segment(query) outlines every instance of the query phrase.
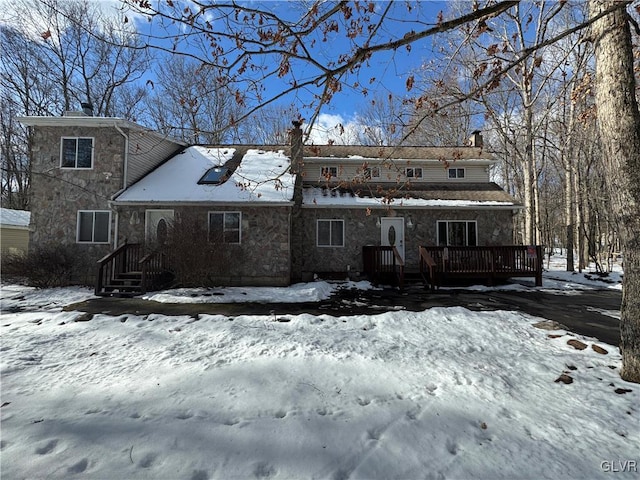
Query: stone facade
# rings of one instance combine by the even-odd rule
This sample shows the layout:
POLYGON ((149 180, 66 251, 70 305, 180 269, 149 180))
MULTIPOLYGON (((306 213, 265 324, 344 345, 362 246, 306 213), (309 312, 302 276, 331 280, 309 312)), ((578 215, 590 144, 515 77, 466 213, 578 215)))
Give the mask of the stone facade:
POLYGON ((304 252, 303 279, 309 280, 315 274, 358 275, 363 269, 362 247, 368 245, 381 245, 381 228, 378 221, 385 217, 405 217, 405 263, 407 271, 417 271, 419 263, 418 250, 419 245, 437 245, 437 221, 442 220, 465 220, 477 222, 478 245, 507 245, 512 243, 513 231, 512 210, 468 210, 436 209, 374 209, 370 210, 351 208, 305 208, 303 212, 304 252), (318 219, 328 220, 333 219, 344 220, 345 240, 343 247, 318 247, 316 237, 318 219), (411 217, 412 226, 407 226, 411 217))
MULTIPOLYGON (((233 285, 288 285, 290 281, 290 207, 282 206, 220 206, 216 205, 204 206, 153 206, 152 209, 173 209, 176 222, 188 225, 197 225, 205 235, 208 228, 208 212, 241 212, 241 244, 220 244, 220 252, 211 259, 210 279, 218 284, 233 285)), ((118 211, 120 240, 132 243, 145 243, 145 206, 127 207, 119 206, 118 211)))
POLYGON ((76 243, 77 233, 77 218, 79 210, 110 210, 108 202, 111 196, 121 188, 123 180, 124 139, 114 128, 60 127, 37 127, 34 132, 34 154, 32 159, 31 202, 32 207, 30 242, 33 248, 56 248, 62 245, 74 245, 78 259, 85 262, 92 273, 95 268, 95 261, 112 250, 115 217, 111 214, 111 229, 110 242, 105 244, 76 243), (93 169, 61 169, 61 137, 90 137, 94 139, 93 169))
MULTIPOLYGON (((94 126, 70 124, 61 126, 39 123, 35 129, 32 170, 30 243, 35 248, 72 248, 75 256, 86 264, 84 282, 90 284, 96 270, 96 261, 123 243, 146 243, 145 212, 149 209, 169 209, 174 211, 175 219, 201 225, 205 233, 208 226, 208 212, 241 212, 241 244, 221 244, 217 253, 213 254, 207 275, 220 284, 235 285, 286 285, 294 281, 309 281, 316 274, 333 276, 358 275, 363 269, 362 246, 381 244, 381 217, 401 217, 405 218, 405 264, 408 271, 418 269, 418 245, 437 245, 437 220, 469 220, 477 222, 478 245, 510 244, 513 240, 512 212, 510 208, 498 209, 446 208, 371 208, 304 204, 302 194, 303 176, 298 174, 291 205, 238 203, 221 205, 212 203, 157 205, 137 205, 111 202, 113 196, 123 188, 125 173, 131 179, 145 175, 156 165, 168 158, 178 145, 168 140, 146 139, 160 142, 158 152, 150 147, 134 154, 143 145, 139 139, 130 146, 129 171, 125 172, 125 135, 131 135, 131 131, 104 123, 107 119, 97 120, 94 126), (80 210, 110 212, 110 229, 108 243, 77 243, 78 214, 80 210), (61 137, 93 137, 93 163, 90 169, 61 168, 61 137), (322 247, 317 245, 317 220, 344 220, 344 246, 322 247)), ((292 168, 298 173, 303 161, 303 148, 300 127, 296 124, 297 142, 292 143, 290 154, 293 160, 292 168)), ((339 147, 345 149, 343 156, 351 151, 351 147, 339 147)), ((418 158, 425 153, 417 151, 413 154, 418 158)), ((481 154, 470 150, 468 154, 476 156, 481 154)), ((487 163, 487 157, 481 156, 480 161, 487 163)))

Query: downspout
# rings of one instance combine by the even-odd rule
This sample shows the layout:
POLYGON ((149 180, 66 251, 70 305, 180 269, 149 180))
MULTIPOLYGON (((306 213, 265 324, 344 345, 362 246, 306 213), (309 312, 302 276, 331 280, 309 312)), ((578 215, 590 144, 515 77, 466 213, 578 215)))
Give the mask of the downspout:
MULTIPOLYGON (((129 146, 129 138, 127 134, 119 127, 117 123, 113 123, 115 128, 124 138, 124 153, 123 176, 123 180, 122 189, 113 196, 112 199, 114 198, 126 189, 127 185, 128 166, 129 146)), ((119 222, 119 214, 117 210, 115 210, 114 249, 118 248, 119 222)))

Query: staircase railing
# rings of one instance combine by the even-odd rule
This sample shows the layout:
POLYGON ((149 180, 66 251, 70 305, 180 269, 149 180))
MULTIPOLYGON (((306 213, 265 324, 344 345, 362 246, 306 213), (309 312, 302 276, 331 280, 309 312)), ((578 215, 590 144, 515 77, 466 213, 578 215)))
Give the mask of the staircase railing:
POLYGON ((431 256, 425 247, 421 246, 419 248, 419 267, 420 273, 425 283, 429 283, 433 292, 439 284, 439 280, 437 276, 437 266, 435 260, 431 256))
POLYGON ((404 276, 405 264, 396 247, 392 246, 363 246, 363 265, 365 273, 371 277, 375 283, 386 277, 392 277, 400 289, 404 288, 404 276))
POLYGON ((95 289, 95 294, 99 295, 106 285, 107 285, 120 274, 133 271, 137 271, 140 260, 140 256, 142 252, 142 245, 135 243, 126 243, 125 243, 98 261, 98 271, 95 289))
POLYGON ((161 250, 156 250, 146 255, 138 261, 141 274, 141 293, 145 293, 156 286, 161 284, 163 275, 167 272, 167 266, 166 253, 161 250))

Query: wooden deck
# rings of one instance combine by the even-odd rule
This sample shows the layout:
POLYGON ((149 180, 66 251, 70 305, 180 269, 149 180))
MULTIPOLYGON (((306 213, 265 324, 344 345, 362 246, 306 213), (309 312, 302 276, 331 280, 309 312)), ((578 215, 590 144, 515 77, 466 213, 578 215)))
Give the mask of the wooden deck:
POLYGON ((483 279, 491 285, 497 280, 515 277, 535 277, 536 286, 542 286, 542 276, 543 246, 533 246, 511 245, 509 246, 444 247, 432 246, 420 246, 420 272, 427 283, 434 289, 447 282, 456 279, 483 279))

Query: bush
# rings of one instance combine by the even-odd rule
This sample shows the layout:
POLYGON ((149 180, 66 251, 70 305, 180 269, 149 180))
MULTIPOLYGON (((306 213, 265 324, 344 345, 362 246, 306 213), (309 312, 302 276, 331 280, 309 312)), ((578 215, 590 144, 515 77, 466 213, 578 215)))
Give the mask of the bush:
POLYGON ((169 263, 176 277, 176 282, 185 287, 211 287, 221 283, 221 279, 231 277, 234 256, 238 254, 239 245, 226 244, 220 241, 210 240, 206 226, 194 220, 183 219, 173 222, 168 231, 167 251, 170 252, 169 263))
POLYGON ((28 284, 37 288, 47 288, 71 285, 74 273, 81 271, 82 263, 77 254, 71 246, 62 246, 58 247, 48 247, 30 250, 28 254, 10 255, 3 260, 3 275, 15 276, 24 278, 28 284))

